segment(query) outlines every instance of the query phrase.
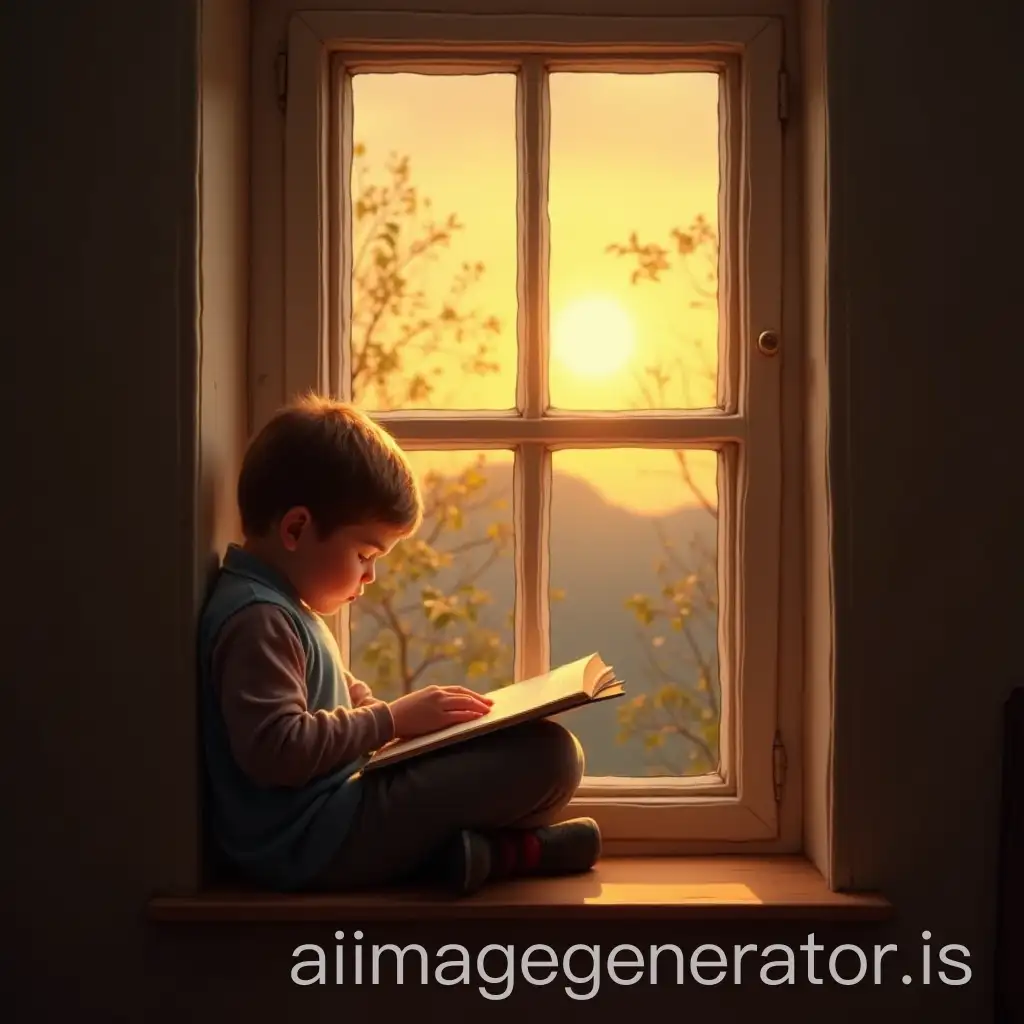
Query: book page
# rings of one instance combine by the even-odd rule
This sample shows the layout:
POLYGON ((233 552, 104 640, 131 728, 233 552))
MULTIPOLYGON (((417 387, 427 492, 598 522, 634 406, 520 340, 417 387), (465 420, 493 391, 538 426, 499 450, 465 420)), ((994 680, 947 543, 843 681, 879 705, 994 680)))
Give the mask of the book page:
POLYGON ((595 697, 603 692, 608 688, 622 683, 616 677, 613 666, 606 666, 593 687, 593 694, 595 697))
POLYGON ((471 732, 486 725, 515 717, 527 711, 558 703, 574 694, 584 695, 583 675, 590 658, 587 657, 560 667, 540 676, 491 691, 486 694, 494 703, 487 713, 478 719, 453 725, 410 740, 393 742, 380 749, 381 756, 396 750, 411 751, 434 743, 438 740, 471 732))

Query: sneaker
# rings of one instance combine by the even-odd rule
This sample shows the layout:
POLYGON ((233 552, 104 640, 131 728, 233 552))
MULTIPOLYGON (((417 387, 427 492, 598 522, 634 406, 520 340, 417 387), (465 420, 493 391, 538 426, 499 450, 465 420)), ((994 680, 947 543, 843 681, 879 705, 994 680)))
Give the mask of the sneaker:
POLYGON ((592 818, 577 818, 533 829, 507 829, 483 834, 465 829, 457 835, 445 860, 447 887, 459 895, 468 895, 480 889, 485 883, 518 877, 547 877, 583 873, 591 869, 600 857, 602 846, 600 829, 592 818))
POLYGON ((521 876, 552 876, 582 873, 591 869, 600 857, 602 845, 599 827, 593 819, 581 817, 530 830, 504 830, 488 835, 492 845, 492 879, 521 876))
POLYGON ((441 880, 444 887, 457 895, 468 895, 479 890, 488 879, 491 873, 491 846, 481 834, 471 830, 462 830, 453 839, 450 847, 441 855, 441 880))

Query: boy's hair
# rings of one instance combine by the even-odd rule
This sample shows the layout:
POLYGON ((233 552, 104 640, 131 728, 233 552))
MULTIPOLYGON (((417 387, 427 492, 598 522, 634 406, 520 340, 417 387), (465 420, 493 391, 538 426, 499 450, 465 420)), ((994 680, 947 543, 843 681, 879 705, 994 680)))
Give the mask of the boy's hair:
POLYGON ((408 459, 391 436, 353 405, 310 393, 279 410, 252 440, 245 454, 238 481, 237 496, 243 531, 247 537, 263 536, 290 509, 301 505, 309 510, 319 535, 324 539, 338 528, 376 520, 412 533, 422 519, 422 498, 408 459))

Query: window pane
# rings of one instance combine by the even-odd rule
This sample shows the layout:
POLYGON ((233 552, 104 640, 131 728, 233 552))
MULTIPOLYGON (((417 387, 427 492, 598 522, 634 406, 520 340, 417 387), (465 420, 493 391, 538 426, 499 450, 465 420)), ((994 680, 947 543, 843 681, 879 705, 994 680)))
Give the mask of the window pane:
POLYGON ((718 340, 717 275, 719 169, 718 76, 712 73, 629 74, 561 73, 551 75, 550 228, 550 390, 552 406, 564 409, 621 410, 636 408, 711 408, 717 406, 718 340))
POLYGON ((503 451, 409 452, 424 494, 425 514, 420 531, 378 562, 375 581, 353 605, 350 618, 351 672, 371 685, 379 697, 389 700, 426 685, 467 685, 483 692, 511 682, 513 666, 514 563, 512 556, 512 453, 503 451))
POLYGON ((354 400, 367 409, 509 409, 515 406, 517 286, 515 76, 508 74, 457 76, 408 74, 361 74, 353 77, 352 289, 351 374, 354 400))
POLYGON ((562 716, 565 725, 579 736, 587 757, 587 776, 690 776, 717 770, 719 758, 720 699, 717 624, 717 455, 714 451, 632 449, 554 452, 550 546, 552 666, 598 651, 626 684, 627 696, 562 716))

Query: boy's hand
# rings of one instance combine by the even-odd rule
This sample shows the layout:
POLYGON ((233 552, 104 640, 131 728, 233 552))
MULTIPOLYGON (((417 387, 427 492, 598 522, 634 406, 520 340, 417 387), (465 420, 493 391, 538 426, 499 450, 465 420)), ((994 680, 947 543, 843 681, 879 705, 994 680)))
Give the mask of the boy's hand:
POLYGON ((348 690, 352 707, 357 708, 371 703, 375 703, 377 699, 373 694, 371 689, 366 683, 351 676, 351 682, 348 683, 348 690))
POLYGON ((433 732, 454 724, 475 720, 487 713, 494 701, 490 698, 460 686, 441 686, 431 685, 406 695, 390 703, 396 738, 407 739, 433 732))

